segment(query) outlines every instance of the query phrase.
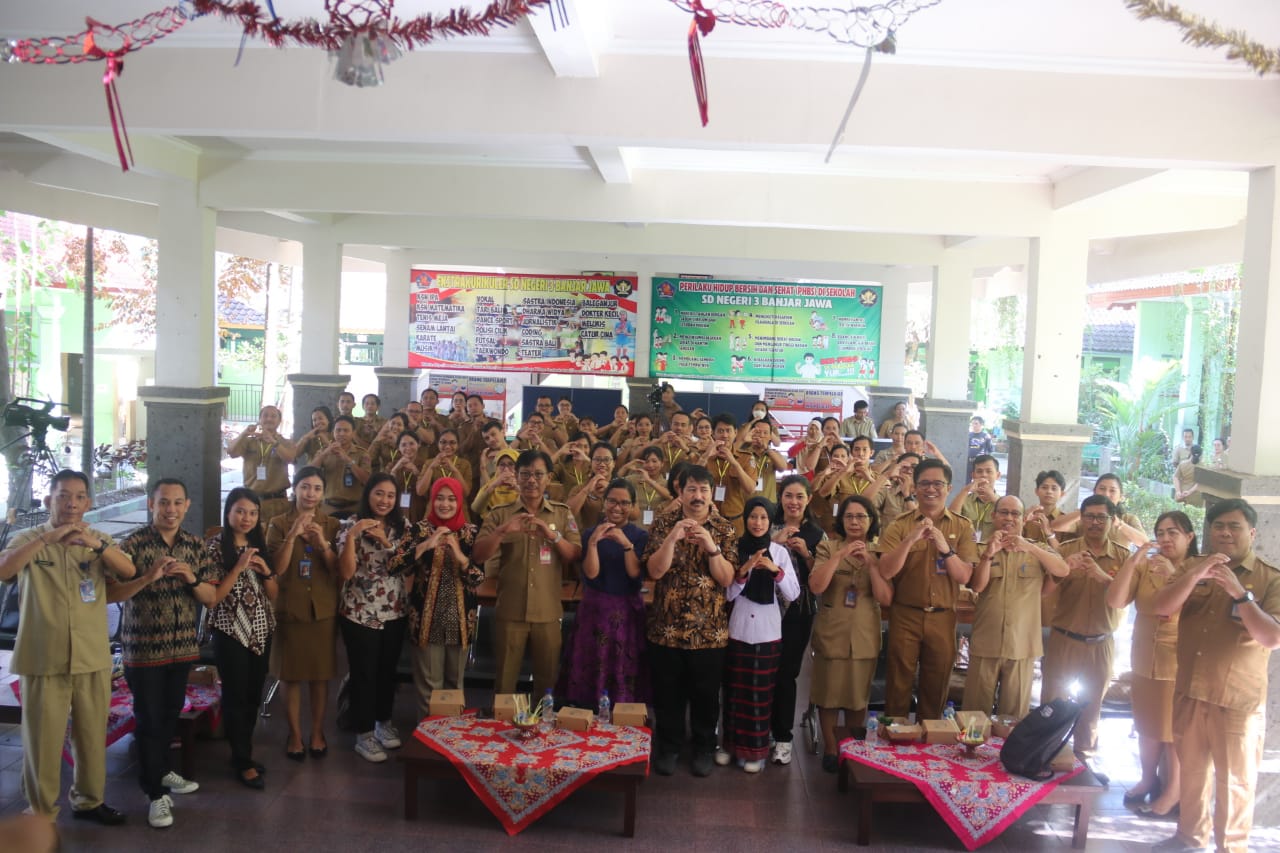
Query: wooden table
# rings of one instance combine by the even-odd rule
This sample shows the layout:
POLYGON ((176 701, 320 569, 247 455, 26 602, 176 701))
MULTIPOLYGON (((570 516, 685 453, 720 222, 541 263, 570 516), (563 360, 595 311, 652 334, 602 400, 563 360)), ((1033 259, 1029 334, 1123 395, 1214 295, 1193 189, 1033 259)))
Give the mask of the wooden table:
MULTIPOLYGON (((913 782, 878 770, 856 761, 846 759, 840 762, 838 774, 838 788, 842 793, 849 790, 851 776, 859 818, 856 843, 861 846, 869 846, 874 803, 888 802, 907 803, 924 803, 928 802, 913 782)), ((1072 848, 1085 849, 1094 800, 1104 787, 1087 767, 1081 773, 1059 784, 1037 804, 1066 804, 1075 806, 1072 848)), ((848 737, 848 732, 837 729, 837 743, 848 737)))
MULTIPOLYGON (((395 752, 403 764, 404 782, 404 815, 406 820, 415 820, 418 816, 419 794, 419 777, 426 776, 434 778, 457 779, 460 774, 447 757, 411 736, 405 739, 404 746, 395 752)), ((647 765, 643 763, 632 763, 604 771, 587 782, 583 787, 622 793, 624 798, 623 836, 634 838, 639 785, 645 777, 647 765)))

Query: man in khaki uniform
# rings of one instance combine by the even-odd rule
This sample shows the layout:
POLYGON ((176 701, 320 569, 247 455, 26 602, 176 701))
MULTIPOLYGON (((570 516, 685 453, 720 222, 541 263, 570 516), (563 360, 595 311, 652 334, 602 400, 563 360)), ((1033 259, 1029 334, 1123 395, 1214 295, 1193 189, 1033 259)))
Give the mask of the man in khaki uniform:
POLYGON ((1243 499, 1219 501, 1207 511, 1205 522, 1207 544, 1212 553, 1201 561, 1188 561, 1180 575, 1160 593, 1155 602, 1158 615, 1179 614, 1178 667, 1174 691, 1174 740, 1182 772, 1177 835, 1156 845, 1154 849, 1174 851, 1201 849, 1209 842, 1211 782, 1215 802, 1212 815, 1213 841, 1219 851, 1246 852, 1251 828, 1258 768, 1263 754, 1264 712, 1268 688, 1268 661, 1271 650, 1280 647, 1280 571, 1256 557, 1251 547, 1256 534, 1257 512, 1243 499))
POLYGON ((1023 505, 1017 496, 1005 496, 994 502, 994 530, 968 585, 978 596, 970 643, 970 661, 962 704, 965 709, 991 714, 998 694, 997 713, 1021 718, 1028 713, 1035 660, 1043 654, 1040 600, 1045 574, 1063 578, 1069 572, 1065 561, 1055 552, 1021 537, 1023 505))
POLYGON ((968 519, 974 527, 978 543, 984 543, 990 541, 996 527, 994 510, 997 499, 995 484, 1000 477, 999 464, 995 457, 988 454, 981 454, 973 459, 972 480, 961 488, 951 503, 950 509, 968 519))
POLYGON ((733 452, 732 444, 736 429, 732 415, 720 414, 713 420, 713 441, 702 463, 712 476, 713 503, 720 514, 732 523, 741 524, 741 517, 746 500, 755 488, 755 475, 744 467, 743 459, 733 452))
POLYGON ((82 518, 92 505, 87 477, 80 472, 64 470, 55 475, 45 504, 50 513, 46 524, 20 532, 0 556, 0 581, 19 583, 19 625, 10 669, 19 676, 24 709, 22 727, 22 790, 33 812, 56 817, 64 740, 70 715, 75 778, 68 797, 75 817, 110 825, 124 824, 125 816, 103 802, 106 776, 105 755, 106 727, 111 690, 111 667, 106 610, 106 574, 125 580, 136 575, 132 561, 108 536, 85 525, 82 518))
POLYGON ((258 423, 250 425, 227 446, 228 457, 243 459, 243 485, 256 493, 261 501, 260 517, 264 528, 272 517, 289 511, 287 492, 290 484, 288 466, 296 458, 297 448, 294 443, 281 437, 278 431, 282 420, 280 409, 269 404, 261 409, 258 423))
POLYGON ((539 450, 522 451, 516 462, 518 501, 494 508, 486 517, 472 551, 472 560, 479 565, 497 553, 499 560, 497 599, 495 611, 496 693, 513 693, 526 646, 531 646, 535 697, 555 685, 561 648, 561 586, 564 568, 578 560, 582 552, 580 531, 568 505, 544 497, 552 464, 548 455, 539 450))
POLYGON ((889 609, 889 621, 886 684, 886 715, 905 716, 909 711, 912 683, 919 665, 917 719, 940 719, 956 655, 956 602, 960 585, 969 582, 977 555, 971 523, 948 510, 945 503, 952 477, 951 467, 938 459, 925 459, 914 470, 915 489, 919 502, 919 510, 905 514, 887 527, 879 542, 882 553, 878 566, 882 576, 894 586, 893 601, 889 609))
MULTIPOLYGON (((1102 699, 1111 681, 1114 652, 1113 634, 1119 624, 1124 612, 1106 605, 1107 588, 1129 553, 1110 537, 1111 524, 1117 515, 1116 505, 1102 495, 1091 495, 1082 502, 1080 512, 1083 533, 1082 537, 1062 545, 1058 552, 1066 559, 1070 573, 1063 579, 1047 578, 1046 589, 1057 593, 1050 619, 1051 631, 1043 663, 1042 703, 1071 696, 1073 683, 1080 685, 1077 700, 1083 709, 1075 730, 1073 749, 1083 761, 1095 750, 1102 699)), ((1109 780, 1095 771, 1104 784, 1109 780)))

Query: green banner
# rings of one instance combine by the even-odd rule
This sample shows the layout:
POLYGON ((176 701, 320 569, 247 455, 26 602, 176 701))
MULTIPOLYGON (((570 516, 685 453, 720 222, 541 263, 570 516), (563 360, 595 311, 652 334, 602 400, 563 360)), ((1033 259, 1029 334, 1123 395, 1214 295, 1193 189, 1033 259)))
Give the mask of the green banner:
POLYGON ((881 285, 797 283, 655 277, 652 281, 652 341, 650 363, 651 375, 770 382, 873 384, 877 383, 881 328, 881 285))

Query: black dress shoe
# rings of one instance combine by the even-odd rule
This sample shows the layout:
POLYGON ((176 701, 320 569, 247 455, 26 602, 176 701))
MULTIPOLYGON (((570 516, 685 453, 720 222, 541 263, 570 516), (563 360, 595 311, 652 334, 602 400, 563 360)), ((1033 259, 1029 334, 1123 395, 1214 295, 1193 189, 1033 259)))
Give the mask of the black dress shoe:
POLYGON ((653 757, 653 769, 658 775, 669 776, 673 775, 676 769, 678 761, 678 753, 662 753, 653 757))
POLYGON ((257 790, 264 790, 265 786, 265 781, 259 770, 258 775, 251 777, 247 777, 241 773, 236 773, 237 779, 245 786, 257 790))
POLYGON ((308 753, 305 749, 294 752, 295 751, 289 751, 287 739, 286 741, 286 757, 290 760, 298 762, 304 762, 308 753))
POLYGON ((267 771, 266 766, 262 764, 257 762, 253 762, 252 766, 258 771, 259 775, 264 775, 267 771))
POLYGON ((326 745, 320 748, 310 747, 308 748, 308 752, 312 758, 320 759, 326 756, 328 751, 327 742, 326 745))
POLYGON ((126 823, 126 816, 121 812, 103 803, 93 809, 73 810, 73 818, 81 820, 90 820, 106 826, 117 826, 126 823))

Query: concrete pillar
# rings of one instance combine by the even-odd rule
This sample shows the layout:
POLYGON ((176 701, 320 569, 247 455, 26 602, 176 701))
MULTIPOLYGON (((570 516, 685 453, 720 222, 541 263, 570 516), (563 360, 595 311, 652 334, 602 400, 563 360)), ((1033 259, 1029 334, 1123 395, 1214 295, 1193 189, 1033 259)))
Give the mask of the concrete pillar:
POLYGON ((1082 342, 1086 304, 1088 237, 1055 221, 1047 232, 1030 241, 1027 286, 1028 292, 1021 418, 1003 422, 1010 441, 1006 491, 1018 495, 1029 505, 1034 501, 1035 476, 1042 470, 1057 469, 1069 480, 1066 494, 1071 495, 1079 480, 1084 445, 1090 441, 1091 429, 1078 423, 1078 403, 1082 342))
MULTIPOLYGON (((912 389, 903 385, 880 384, 870 388, 869 411, 878 431, 881 423, 892 417, 895 405, 900 402, 907 402, 913 393, 912 389)), ((883 347, 882 349, 882 365, 883 363, 883 347)))
POLYGON ((169 186, 161 200, 158 222, 157 340, 155 365, 156 385, 140 389, 140 397, 147 411, 148 484, 163 477, 178 477, 185 483, 191 503, 183 527, 197 536, 221 521, 221 424, 229 389, 215 385, 216 319, 214 256, 216 218, 214 211, 199 205, 195 186, 169 186))
POLYGON ((929 397, 947 400, 963 400, 968 398, 969 339, 972 298, 972 270, 968 265, 945 258, 943 262, 934 268, 931 326, 927 357, 929 397))
POLYGON ((417 386, 421 371, 414 369, 386 366, 375 368, 374 372, 378 380, 378 395, 382 402, 382 410, 388 418, 392 413, 401 409, 410 401, 418 398, 417 386))
POLYGON ((411 265, 409 252, 405 250, 392 250, 387 253, 386 264, 386 293, 382 364, 383 368, 408 368, 410 314, 409 309, 411 265))
POLYGON ((879 366, 879 384, 883 386, 896 387, 905 385, 905 348, 909 278, 907 271, 890 270, 881 279, 882 291, 881 312, 881 340, 878 360, 879 366))
POLYGON ((953 470, 953 494, 965 481, 967 468, 968 436, 969 421, 975 410, 976 402, 962 398, 953 400, 927 397, 918 402, 921 419, 920 427, 929 441, 933 442, 946 458, 953 470))
POLYGON ((337 396, 347 388, 351 376, 338 374, 339 335, 342 253, 340 244, 332 240, 327 233, 320 232, 303 240, 302 306, 301 319, 301 372, 287 376, 293 390, 292 419, 294 438, 310 430, 310 413, 315 406, 326 405, 336 412, 337 396))

